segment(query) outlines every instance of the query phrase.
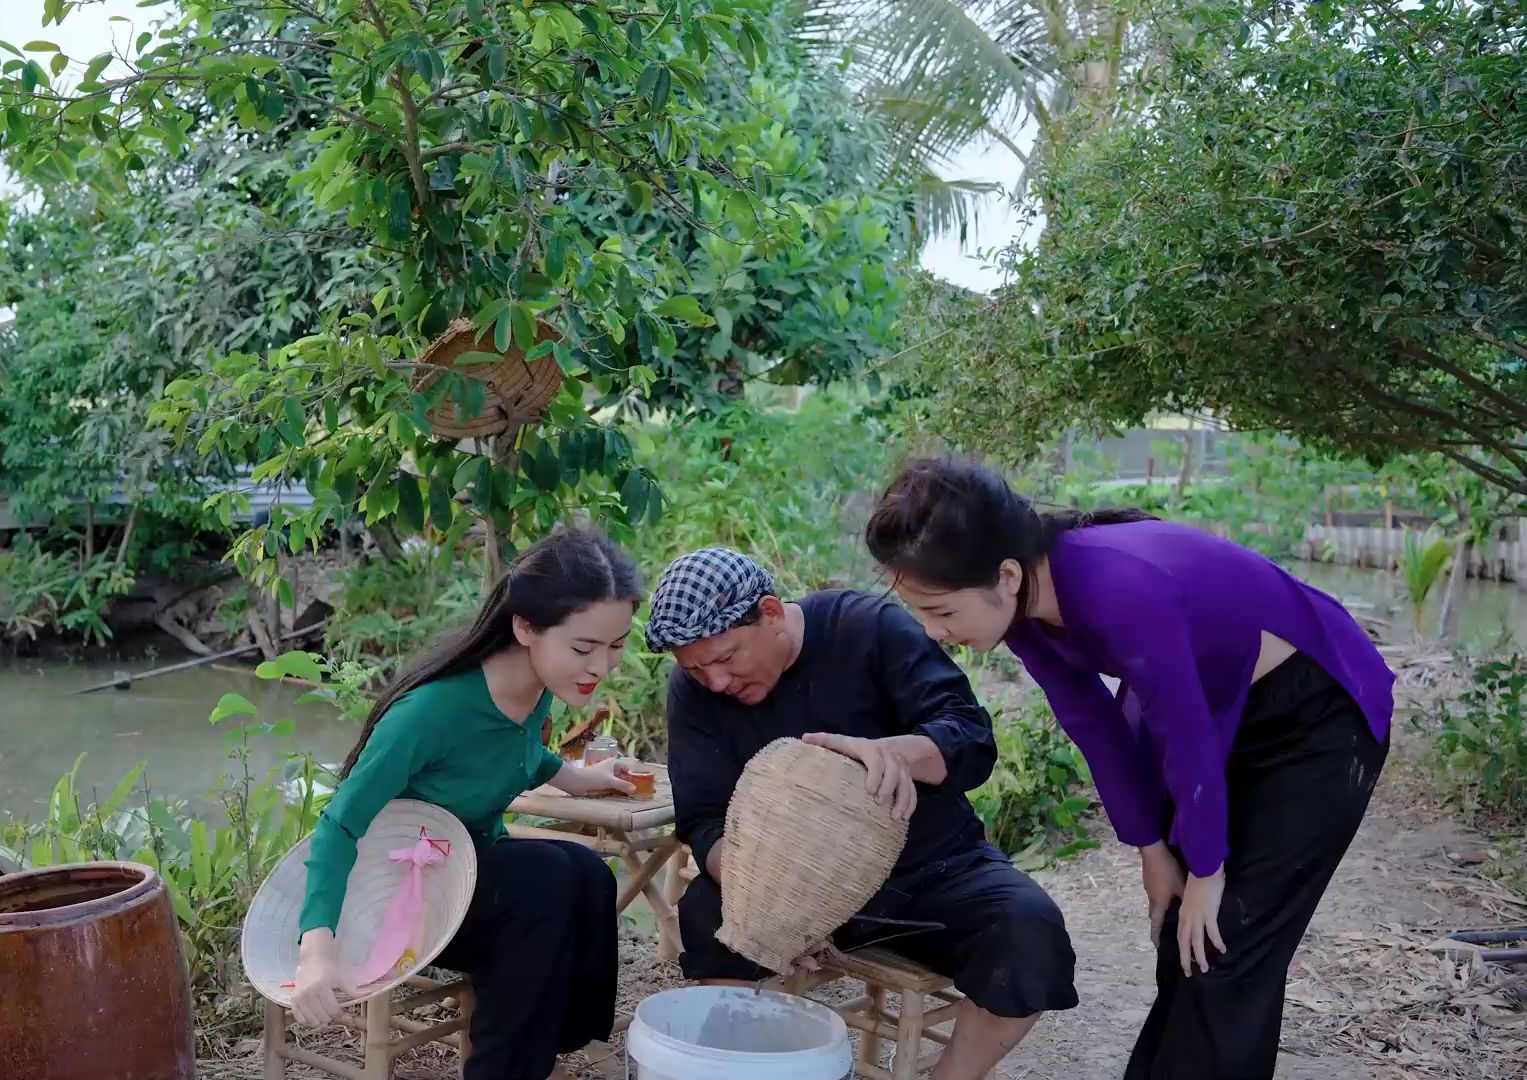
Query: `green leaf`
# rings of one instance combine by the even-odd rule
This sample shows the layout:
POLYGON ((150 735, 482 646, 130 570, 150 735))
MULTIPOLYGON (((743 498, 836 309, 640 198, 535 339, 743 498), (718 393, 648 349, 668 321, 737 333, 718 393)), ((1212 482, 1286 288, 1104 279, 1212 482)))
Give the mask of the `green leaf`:
POLYGON ((546 240, 544 266, 547 275, 554 280, 560 279, 565 271, 567 250, 567 241, 561 234, 554 234, 546 240))
POLYGON ((325 397, 323 405, 325 429, 332 434, 338 430, 339 420, 338 400, 332 395, 325 397))
POLYGON ((627 187, 626 193, 627 201, 635 212, 639 214, 646 214, 652 210, 653 202, 653 192, 651 185, 641 180, 632 180, 627 187))
POLYGON ((510 312, 514 340, 522 352, 530 349, 535 343, 537 329, 535 315, 529 306, 521 302, 516 302, 511 305, 510 312))
POLYGON ((398 515, 404 526, 412 532, 417 533, 423 530, 425 522, 424 506, 418 477, 402 471, 394 479, 398 494, 398 515))
POLYGON ((472 500, 479 510, 486 513, 491 511, 493 503, 495 470, 490 459, 484 457, 479 459, 476 464, 477 474, 473 483, 472 500))
POLYGON ((287 443, 294 447, 301 447, 305 441, 305 415, 297 398, 293 396, 287 396, 283 402, 283 418, 276 426, 278 432, 287 443))
POLYGON ((685 294, 667 298, 655 307, 654 311, 658 316, 677 319, 694 326, 705 327, 713 325, 714 321, 701 307, 698 299, 691 295, 685 294))
POLYGON ((667 65, 659 65, 649 96, 651 110, 655 113, 661 113, 666 105, 670 95, 672 82, 672 75, 667 65))
POLYGON ((454 504, 449 485, 437 475, 429 480, 429 515, 432 523, 437 529, 448 530, 453 520, 454 504))
POLYGON ((513 339, 513 317, 512 313, 514 305, 510 304, 506 306, 496 320, 494 327, 494 347, 501 351, 508 351, 513 339))
POLYGON ((246 715, 257 715, 258 709, 254 704, 240 694, 230 692, 222 695, 209 717, 209 723, 214 725, 233 716, 246 715))
POLYGON ((740 236, 745 240, 750 239, 757 233, 758 221, 753 202, 748 193, 740 189, 733 189, 727 198, 726 215, 729 221, 737 227, 740 236))
POLYGON ((652 488, 651 483, 640 469, 633 469, 628 475, 620 491, 621 500, 625 508, 627 522, 634 524, 639 523, 646 511, 652 488))
POLYGON ((54 43, 43 40, 35 40, 27 43, 22 47, 29 52, 59 52, 59 46, 54 43))
POLYGON ((525 462, 526 470, 533 484, 540 490, 548 494, 555 493, 561 481, 561 470, 559 460, 550 443, 543 440, 537 448, 535 453, 527 458, 525 462))
POLYGON ((325 677, 321 659, 317 654, 296 650, 281 654, 273 660, 263 662, 257 666, 255 673, 258 678, 272 680, 290 676, 310 682, 321 683, 325 677))
POLYGON ((146 767, 146 762, 138 762, 122 776, 106 800, 97 806, 100 816, 107 819, 113 817, 122 807, 138 783, 146 767))

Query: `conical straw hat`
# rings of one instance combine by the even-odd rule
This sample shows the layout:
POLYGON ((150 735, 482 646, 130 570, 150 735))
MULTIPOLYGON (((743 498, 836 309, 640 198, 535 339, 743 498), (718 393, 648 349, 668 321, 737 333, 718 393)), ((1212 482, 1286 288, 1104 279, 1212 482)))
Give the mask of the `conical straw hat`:
MULTIPOLYGON (((476 854, 470 834, 458 819, 439 806, 421 801, 399 799, 386 804, 358 843, 356 862, 349 876, 337 933, 341 970, 357 971, 368 956, 382 920, 409 868, 388 858, 390 850, 413 847, 423 828, 427 836, 450 843, 448 858, 423 870, 423 947, 412 970, 427 965, 448 944, 466 914, 476 881, 476 854)), ((309 836, 287 853, 265 880, 251 904, 244 923, 241 944, 246 977, 263 996, 279 1004, 290 1006, 297 964, 300 914, 304 898, 311 841, 309 836)), ((381 994, 402 982, 410 972, 396 972, 363 987, 356 1003, 381 994)))
POLYGON ((723 922, 717 939, 737 953, 770 970, 786 975, 802 953, 823 941, 859 911, 887 880, 906 842, 907 824, 867 793, 865 767, 835 752, 787 738, 772 742, 751 759, 743 771, 728 807, 722 875, 723 922))

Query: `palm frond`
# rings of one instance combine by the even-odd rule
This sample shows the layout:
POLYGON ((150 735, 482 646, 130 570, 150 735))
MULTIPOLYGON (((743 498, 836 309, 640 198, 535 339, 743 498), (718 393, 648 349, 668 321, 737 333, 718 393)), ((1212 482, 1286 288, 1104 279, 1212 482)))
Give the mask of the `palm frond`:
POLYGON ((915 220, 918 233, 924 236, 956 234, 962 249, 967 238, 979 228, 980 216, 986 197, 1003 192, 1003 185, 993 182, 966 180, 947 180, 927 170, 920 170, 909 178, 914 204, 915 220))
MULTIPOLYGON (((1027 5, 1007 5, 1014 10, 1013 21, 1001 28, 1005 39, 1001 44, 975 15, 983 5, 963 5, 957 0, 898 0, 882 4, 853 42, 854 58, 870 83, 897 87, 898 97, 949 104, 951 113, 979 113, 992 128, 1015 132, 1024 120, 1024 103, 1054 75, 1046 21, 1027 5)), ((929 152, 948 154, 958 149, 961 128, 932 128, 925 132, 929 152)))
POLYGON ((986 138, 1004 147, 1023 165, 1027 165, 1029 153, 1003 131, 993 126, 979 110, 957 101, 932 102, 906 96, 897 88, 876 87, 860 95, 861 99, 887 121, 893 136, 895 162, 917 160, 929 164, 949 162, 949 155, 942 153, 934 144, 962 147, 986 138))

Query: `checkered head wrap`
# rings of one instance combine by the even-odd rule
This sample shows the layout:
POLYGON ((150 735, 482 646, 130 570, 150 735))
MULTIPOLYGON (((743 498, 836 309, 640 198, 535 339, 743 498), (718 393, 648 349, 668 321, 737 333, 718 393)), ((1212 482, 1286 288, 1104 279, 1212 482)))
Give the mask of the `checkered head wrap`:
POLYGON ((698 550, 678 558, 665 570, 653 594, 646 630, 647 647, 655 652, 667 652, 728 631, 766 595, 775 595, 776 584, 771 574, 748 557, 729 549, 716 547, 698 550))

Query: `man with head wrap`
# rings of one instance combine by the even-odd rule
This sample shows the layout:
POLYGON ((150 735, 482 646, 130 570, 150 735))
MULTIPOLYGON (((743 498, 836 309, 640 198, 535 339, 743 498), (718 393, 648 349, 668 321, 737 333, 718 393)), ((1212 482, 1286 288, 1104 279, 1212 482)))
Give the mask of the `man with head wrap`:
POLYGON ((980 1080, 1023 1038, 1042 1012, 1075 1007, 1074 956, 1060 911, 1043 891, 990 843, 965 794, 987 780, 997 757, 990 719, 960 669, 901 607, 886 598, 835 589, 784 602, 769 571, 736 551, 713 547, 682 556, 666 570, 653 595, 646 635, 649 648, 676 656, 668 694, 669 762, 679 834, 704 870, 679 903, 685 975, 704 982, 747 983, 768 975, 715 940, 721 921, 721 838, 731 794, 747 760, 776 737, 798 737, 863 762, 871 792, 909 820, 908 842, 889 882, 834 939, 846 949, 885 938, 889 947, 952 978, 968 999, 959 1009, 954 1037, 933 1075, 935 1080, 980 1080))

